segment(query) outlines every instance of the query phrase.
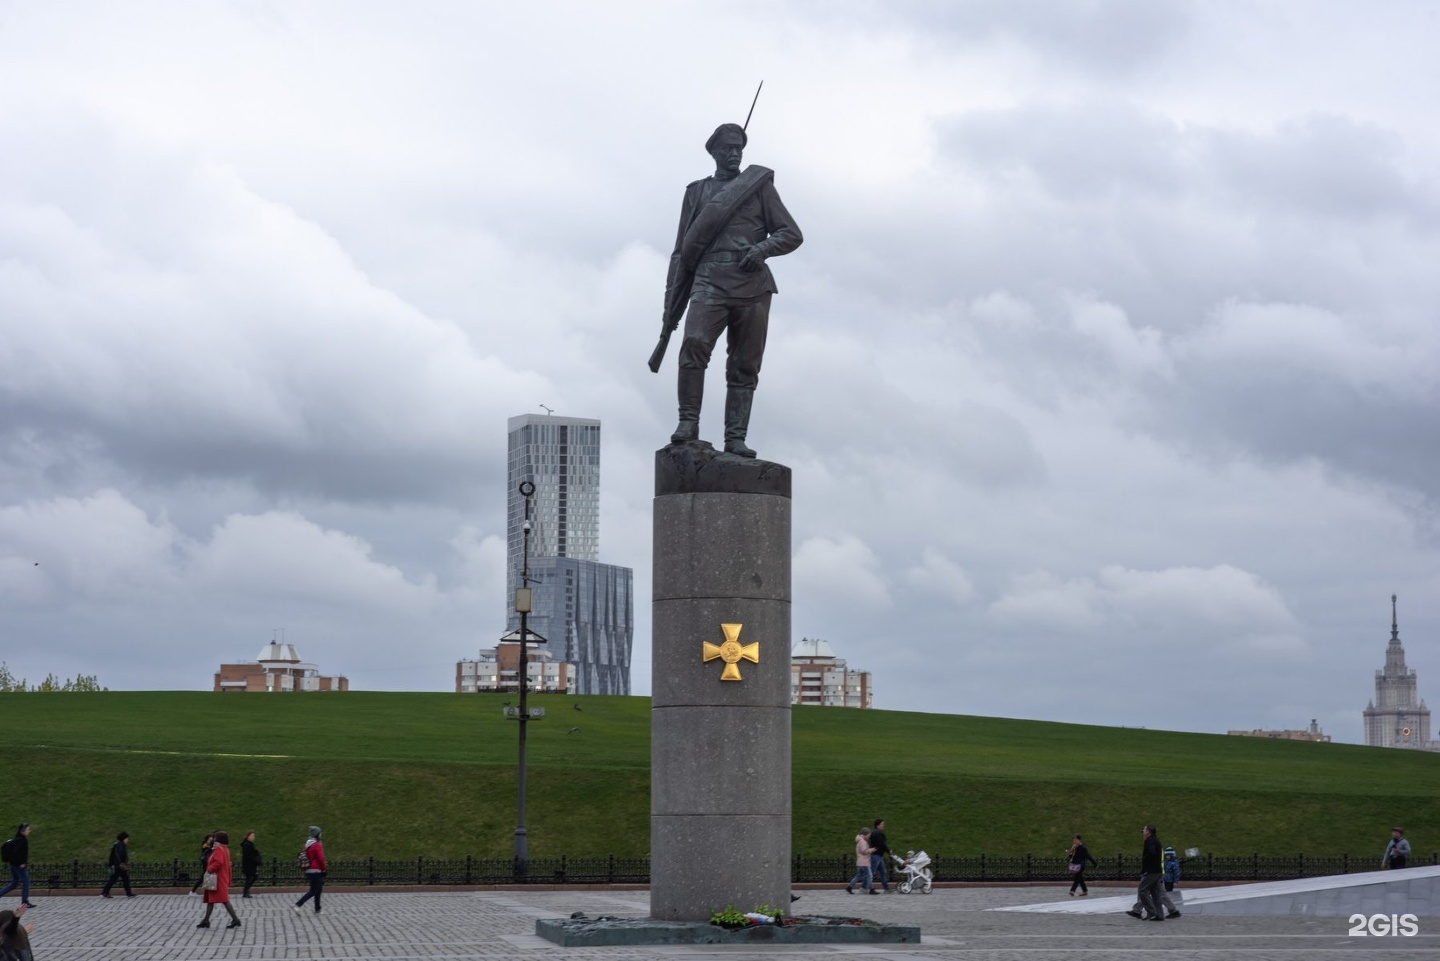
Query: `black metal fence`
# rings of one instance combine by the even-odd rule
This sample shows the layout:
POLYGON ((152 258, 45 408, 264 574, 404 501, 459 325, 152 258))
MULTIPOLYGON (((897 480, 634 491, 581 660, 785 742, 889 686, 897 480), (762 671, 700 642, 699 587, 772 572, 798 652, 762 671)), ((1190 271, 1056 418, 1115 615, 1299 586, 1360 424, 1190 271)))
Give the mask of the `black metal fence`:
MULTIPOLYGON (((384 886, 416 885, 455 886, 506 884, 644 884, 649 882, 649 857, 532 858, 522 864, 510 858, 490 858, 382 860, 373 858, 328 861, 327 885, 384 886)), ((1182 880, 1226 882, 1277 880, 1375 871, 1381 867, 1379 856, 1256 855, 1243 856, 1204 855, 1182 861, 1182 880)), ((995 856, 983 854, 968 856, 933 855, 929 866, 935 881, 1007 883, 1024 882, 1067 882, 1070 877, 1065 856, 995 856)), ((67 863, 31 863, 31 884, 39 888, 100 889, 111 872, 104 863, 75 861, 67 863)), ((191 887, 200 876, 198 861, 175 859, 168 862, 130 862, 131 887, 191 887)), ((855 873, 854 855, 828 857, 794 856, 791 881, 843 884, 855 873)), ((1134 881, 1141 873, 1139 856, 1117 854, 1086 870, 1088 880, 1134 881)), ((303 885, 304 876, 291 860, 270 859, 256 879, 256 888, 303 885)), ((1440 865, 1440 852, 1412 857, 1409 866, 1440 865)), ((233 884, 238 887, 242 880, 236 863, 233 884)))

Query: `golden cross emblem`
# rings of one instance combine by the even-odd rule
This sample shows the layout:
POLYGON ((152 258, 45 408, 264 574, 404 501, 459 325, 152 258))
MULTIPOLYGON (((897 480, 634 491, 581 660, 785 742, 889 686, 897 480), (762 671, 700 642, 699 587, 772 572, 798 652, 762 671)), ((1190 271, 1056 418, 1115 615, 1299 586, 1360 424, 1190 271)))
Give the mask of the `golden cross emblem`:
POLYGON ((723 644, 716 645, 710 642, 703 642, 703 664, 719 658, 726 663, 720 679, 724 681, 739 681, 743 680, 737 664, 743 659, 759 664, 758 642, 742 645, 737 641, 742 628, 742 624, 721 624, 725 640, 723 644))

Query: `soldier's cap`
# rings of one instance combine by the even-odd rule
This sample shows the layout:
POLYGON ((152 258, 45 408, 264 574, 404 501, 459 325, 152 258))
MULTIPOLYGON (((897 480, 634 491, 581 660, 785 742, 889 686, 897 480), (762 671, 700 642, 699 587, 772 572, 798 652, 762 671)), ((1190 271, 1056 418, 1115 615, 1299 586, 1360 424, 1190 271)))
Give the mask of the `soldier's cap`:
POLYGON ((748 145, 748 136, 742 126, 734 123, 723 123, 717 127, 705 144, 706 151, 711 152, 723 133, 737 133, 741 137, 742 147, 748 145))

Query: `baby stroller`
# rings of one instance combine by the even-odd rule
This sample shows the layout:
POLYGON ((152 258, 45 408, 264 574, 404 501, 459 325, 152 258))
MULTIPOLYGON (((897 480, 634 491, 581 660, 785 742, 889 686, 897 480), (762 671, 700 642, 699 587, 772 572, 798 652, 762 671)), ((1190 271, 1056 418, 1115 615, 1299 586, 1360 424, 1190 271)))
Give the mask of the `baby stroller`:
POLYGON ((897 889, 900 894, 908 894, 915 890, 925 894, 930 894, 932 890, 932 873, 928 867, 931 859, 926 852, 907 851, 905 858, 892 854, 897 868, 896 876, 899 881, 897 889))

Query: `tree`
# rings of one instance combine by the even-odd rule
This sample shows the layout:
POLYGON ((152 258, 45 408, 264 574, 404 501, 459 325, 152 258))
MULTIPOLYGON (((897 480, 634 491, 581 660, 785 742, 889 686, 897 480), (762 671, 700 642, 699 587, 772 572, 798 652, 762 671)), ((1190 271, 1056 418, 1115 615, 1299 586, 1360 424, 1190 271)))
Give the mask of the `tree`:
POLYGON ((24 677, 17 679, 4 662, 0 662, 0 692, 96 692, 109 690, 98 683, 98 676, 80 674, 76 678, 62 680, 52 673, 48 674, 44 681, 37 685, 29 685, 24 677))

